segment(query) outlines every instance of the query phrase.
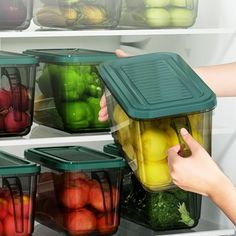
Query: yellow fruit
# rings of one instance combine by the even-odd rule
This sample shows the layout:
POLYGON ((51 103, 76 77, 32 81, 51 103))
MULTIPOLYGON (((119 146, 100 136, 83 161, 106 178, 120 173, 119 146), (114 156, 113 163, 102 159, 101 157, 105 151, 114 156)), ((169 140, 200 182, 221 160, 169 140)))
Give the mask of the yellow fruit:
POLYGON ((173 128, 169 127, 166 129, 166 132, 169 138, 168 141, 169 139, 169 144, 170 146, 174 146, 178 144, 179 144, 179 140, 177 135, 173 128))
POLYGON ((195 114, 191 115, 188 115, 188 116, 190 123, 192 129, 197 127, 201 124, 202 120, 202 115, 200 114, 195 114))
POLYGON ((203 145, 203 138, 201 134, 200 135, 200 131, 199 133, 196 129, 192 129, 192 135, 195 140, 200 144, 203 145))
POLYGON ((154 162, 138 162, 138 176, 140 180, 143 184, 145 186, 148 188, 152 189, 159 188, 163 186, 166 186, 170 184, 172 180, 171 179, 168 168, 167 159, 163 159, 165 160, 154 162))
POLYGON ((169 146, 168 143, 168 137, 165 132, 159 129, 154 129, 150 130, 146 130, 142 135, 142 151, 144 156, 144 160, 147 161, 158 161, 163 159, 166 158, 167 154, 168 153, 166 153, 169 146))

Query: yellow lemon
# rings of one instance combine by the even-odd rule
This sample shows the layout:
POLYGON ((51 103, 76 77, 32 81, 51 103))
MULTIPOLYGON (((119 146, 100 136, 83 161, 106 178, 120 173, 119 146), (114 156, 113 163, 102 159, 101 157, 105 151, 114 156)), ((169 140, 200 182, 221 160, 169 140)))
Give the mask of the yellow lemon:
POLYGON ((146 130, 142 135, 142 151, 144 156, 144 160, 147 161, 157 161, 166 158, 167 154, 168 153, 166 153, 169 146, 168 143, 168 137, 166 133, 160 129, 153 129, 151 130, 146 130))
POLYGON ((199 131, 195 130, 197 129, 192 129, 192 135, 195 140, 200 144, 203 145, 203 138, 199 131))
POLYGON ((202 115, 200 114, 195 114, 191 115, 188 115, 188 116, 190 123, 192 129, 197 127, 201 124, 202 120, 202 115))
POLYGON ((169 127, 166 129, 166 132, 169 138, 168 141, 169 139, 169 144, 170 146, 174 146, 178 144, 179 144, 179 140, 177 135, 173 128, 169 127))
POLYGON ((117 135, 118 142, 122 145, 126 144, 126 143, 131 141, 129 140, 132 140, 131 134, 128 126, 122 128, 118 130, 117 130, 115 134, 117 135))
POLYGON ((148 188, 155 190, 155 189, 166 186, 170 184, 172 180, 170 176, 168 168, 167 159, 163 159, 165 160, 154 162, 138 162, 138 176, 140 180, 143 184, 145 186, 148 188))

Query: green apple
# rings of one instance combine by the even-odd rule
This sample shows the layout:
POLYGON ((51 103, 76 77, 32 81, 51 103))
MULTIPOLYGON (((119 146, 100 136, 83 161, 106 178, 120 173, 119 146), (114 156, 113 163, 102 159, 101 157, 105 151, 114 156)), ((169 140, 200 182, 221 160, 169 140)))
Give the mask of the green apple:
POLYGON ((170 4, 170 0, 145 0, 146 4, 146 6, 151 7, 165 7, 169 5, 170 4))
POLYGON ((172 6, 181 7, 193 6, 193 0, 171 0, 171 4, 172 6))
POLYGON ((170 9, 170 14, 171 18, 172 26, 177 27, 189 27, 194 23, 194 19, 192 10, 190 10, 182 8, 174 8, 170 9))
POLYGON ((169 14, 168 10, 167 10, 163 8, 147 8, 145 13, 146 21, 147 25, 154 28, 161 28, 170 26, 171 22, 170 14, 169 14))

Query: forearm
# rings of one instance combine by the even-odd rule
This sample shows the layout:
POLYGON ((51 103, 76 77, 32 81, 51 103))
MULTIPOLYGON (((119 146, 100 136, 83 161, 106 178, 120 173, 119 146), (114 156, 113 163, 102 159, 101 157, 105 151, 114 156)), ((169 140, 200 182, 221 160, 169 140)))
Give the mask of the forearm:
POLYGON ((211 194, 209 194, 209 198, 219 207, 232 222, 233 223, 236 225, 236 189, 232 182, 230 181, 228 177, 224 176, 221 176, 221 180, 219 182, 218 180, 217 186, 213 189, 212 190, 211 194))
POLYGON ((236 62, 233 63, 223 64, 222 65, 208 66, 196 68, 194 70, 210 88, 215 92, 217 96, 226 97, 232 96, 236 96, 236 62))

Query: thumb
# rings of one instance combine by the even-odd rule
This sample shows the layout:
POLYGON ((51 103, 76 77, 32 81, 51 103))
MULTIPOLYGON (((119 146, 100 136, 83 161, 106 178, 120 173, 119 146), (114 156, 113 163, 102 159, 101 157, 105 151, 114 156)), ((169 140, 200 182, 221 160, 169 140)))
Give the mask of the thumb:
POLYGON ((184 141, 192 152, 194 152, 200 145, 191 135, 185 128, 181 128, 180 132, 182 137, 184 141))

